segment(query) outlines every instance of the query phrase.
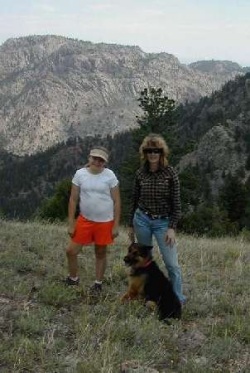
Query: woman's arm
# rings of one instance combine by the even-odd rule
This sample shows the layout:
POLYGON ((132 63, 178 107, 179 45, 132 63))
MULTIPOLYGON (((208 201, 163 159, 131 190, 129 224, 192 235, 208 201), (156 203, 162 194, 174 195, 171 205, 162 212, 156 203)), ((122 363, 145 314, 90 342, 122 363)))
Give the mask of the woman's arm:
POLYGON ((137 210, 138 205, 138 201, 140 197, 140 183, 137 175, 136 174, 134 181, 132 189, 131 198, 131 205, 129 213, 129 227, 133 227, 133 219, 136 208, 137 210))
POLYGON ((176 229, 177 225, 178 222, 181 216, 181 208, 180 189, 180 185, 178 176, 177 172, 173 169, 172 179, 171 186, 171 202, 170 200, 171 206, 171 213, 169 227, 175 229, 176 229))
POLYGON ((75 227, 75 217, 77 205, 79 201, 80 189, 81 188, 77 186, 73 184, 72 184, 70 197, 68 207, 68 225, 69 223, 68 232, 71 237, 72 237, 74 233, 75 227))
POLYGON ((135 235, 133 225, 133 219, 135 211, 136 210, 138 206, 138 202, 140 195, 140 185, 138 177, 138 175, 136 174, 133 185, 131 200, 131 206, 128 220, 129 220, 128 224, 129 226, 128 231, 128 235, 129 239, 131 242, 135 242, 135 235))
POLYGON ((121 202, 119 186, 117 184, 117 186, 113 188, 112 187, 110 191, 111 195, 112 200, 113 198, 114 206, 114 220, 113 233, 113 237, 116 237, 118 234, 118 230, 120 221, 121 211, 121 202))
POLYGON ((172 168, 173 173, 172 177, 171 190, 171 213, 168 230, 167 229, 166 236, 166 241, 169 246, 173 246, 175 242, 176 238, 176 227, 181 215, 181 210, 180 189, 180 185, 178 176, 177 172, 173 169, 172 168))

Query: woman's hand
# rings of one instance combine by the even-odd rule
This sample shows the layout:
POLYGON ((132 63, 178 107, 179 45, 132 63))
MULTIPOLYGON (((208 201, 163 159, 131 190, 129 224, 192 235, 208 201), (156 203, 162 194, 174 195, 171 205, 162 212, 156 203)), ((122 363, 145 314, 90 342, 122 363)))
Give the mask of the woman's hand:
POLYGON ((167 232, 166 233, 166 241, 167 245, 172 246, 175 244, 175 230, 171 228, 168 228, 167 232))
POLYGON ((75 230, 75 222, 71 222, 73 223, 69 223, 68 230, 68 235, 72 238, 74 236, 75 230))
POLYGON ((118 237, 119 233, 118 228, 117 226, 113 226, 112 231, 112 237, 113 239, 117 237, 118 237))
POLYGON ((135 242, 135 235, 133 227, 129 227, 128 230, 128 237, 132 244, 133 243, 135 242))

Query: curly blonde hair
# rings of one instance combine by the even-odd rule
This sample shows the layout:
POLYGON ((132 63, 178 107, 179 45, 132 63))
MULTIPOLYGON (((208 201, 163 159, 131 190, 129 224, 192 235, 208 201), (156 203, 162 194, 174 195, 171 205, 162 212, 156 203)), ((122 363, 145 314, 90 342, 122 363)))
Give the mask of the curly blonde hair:
POLYGON ((167 158, 169 154, 169 149, 164 139, 161 135, 153 133, 151 133, 143 139, 142 143, 139 149, 139 152, 141 160, 144 164, 148 162, 147 157, 148 156, 144 153, 144 149, 152 147, 162 149, 162 153, 160 156, 160 161, 159 159, 160 166, 164 167, 168 165, 168 160, 167 158))

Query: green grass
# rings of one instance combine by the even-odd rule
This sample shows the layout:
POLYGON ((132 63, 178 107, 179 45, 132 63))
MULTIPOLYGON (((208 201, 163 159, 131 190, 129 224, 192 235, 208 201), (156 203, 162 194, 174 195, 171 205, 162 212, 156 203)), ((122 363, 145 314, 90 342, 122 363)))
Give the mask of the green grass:
MULTIPOLYGON (((66 226, 61 224, 42 224, 38 222, 23 223, 0 220, 0 271, 1 275, 0 292, 0 373, 119 373, 123 364, 138 366, 126 372, 145 372, 150 368, 161 373, 169 372, 194 373, 245 373, 250 372, 250 330, 249 321, 250 247, 249 240, 243 237, 236 238, 210 239, 178 235, 179 256, 184 278, 184 291, 188 298, 181 321, 173 320, 170 325, 163 324, 138 301, 121 304, 120 298, 126 288, 126 270, 123 264, 123 259, 128 243, 125 229, 109 250, 108 263, 103 294, 100 299, 93 299, 88 294, 88 288, 94 279, 94 254, 92 246, 84 248, 79 256, 81 284, 76 288, 67 288, 62 281, 67 274, 65 251, 67 241, 66 226)), ((163 269, 162 262, 157 249, 155 249, 155 258, 163 269)))

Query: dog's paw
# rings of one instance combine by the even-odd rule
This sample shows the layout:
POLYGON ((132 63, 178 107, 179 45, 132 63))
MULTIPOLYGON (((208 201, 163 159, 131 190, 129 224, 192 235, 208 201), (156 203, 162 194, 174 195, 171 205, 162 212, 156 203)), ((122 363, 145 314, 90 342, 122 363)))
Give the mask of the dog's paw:
POLYGON ((121 302, 129 301, 136 298, 136 296, 134 294, 126 293, 121 297, 121 302))
POLYGON ((126 293, 122 295, 120 299, 120 300, 123 304, 124 302, 129 300, 129 295, 130 294, 126 293))
POLYGON ((151 311, 155 311, 157 309, 157 305, 154 301, 148 300, 145 304, 147 308, 151 311))
POLYGON ((139 299, 139 295, 136 293, 130 292, 132 293, 128 292, 124 294, 121 298, 121 302, 129 301, 139 299))

